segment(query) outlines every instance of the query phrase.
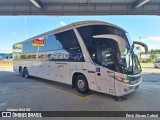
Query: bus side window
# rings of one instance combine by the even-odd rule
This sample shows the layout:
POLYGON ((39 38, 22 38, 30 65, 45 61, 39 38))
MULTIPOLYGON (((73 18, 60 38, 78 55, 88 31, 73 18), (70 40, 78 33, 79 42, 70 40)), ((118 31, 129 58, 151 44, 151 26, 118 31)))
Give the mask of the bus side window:
POLYGON ((103 66, 104 66, 112 70, 114 70, 114 64, 113 59, 112 50, 109 44, 108 45, 108 41, 103 42, 105 43, 98 43, 97 46, 97 56, 96 54, 97 58, 97 62, 103 66))
POLYGON ((76 49, 80 48, 80 46, 76 36, 73 30, 68 30, 70 31, 64 31, 66 32, 59 33, 55 35, 57 40, 61 43, 62 47, 61 49, 76 49))
POLYGON ((56 39, 55 35, 51 34, 53 35, 49 35, 45 40, 45 50, 48 51, 53 51, 59 49, 60 49, 60 42, 56 39))
POLYGON ((79 44, 78 40, 73 30, 68 30, 70 31, 66 31, 61 33, 55 34, 57 41, 59 41, 61 45, 61 46, 60 50, 61 49, 68 52, 72 57, 71 61, 76 61, 80 62, 81 60, 81 62, 85 60, 84 59, 81 49, 81 48, 79 44))
POLYGON ((21 55, 21 59, 26 59, 26 55, 21 55))

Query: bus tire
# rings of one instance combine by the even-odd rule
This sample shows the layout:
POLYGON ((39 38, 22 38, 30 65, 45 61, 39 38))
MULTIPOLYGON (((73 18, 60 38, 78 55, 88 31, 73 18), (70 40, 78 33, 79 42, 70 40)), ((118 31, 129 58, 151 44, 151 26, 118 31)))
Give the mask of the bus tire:
POLYGON ((83 75, 78 75, 76 78, 75 86, 76 86, 77 91, 83 94, 85 94, 89 92, 90 90, 89 89, 87 80, 85 76, 83 75))
POLYGON ((24 77, 24 71, 22 67, 21 66, 19 72, 21 77, 24 77))
POLYGON ((29 73, 27 68, 24 68, 24 76, 25 78, 29 78, 29 76, 30 78, 29 73))

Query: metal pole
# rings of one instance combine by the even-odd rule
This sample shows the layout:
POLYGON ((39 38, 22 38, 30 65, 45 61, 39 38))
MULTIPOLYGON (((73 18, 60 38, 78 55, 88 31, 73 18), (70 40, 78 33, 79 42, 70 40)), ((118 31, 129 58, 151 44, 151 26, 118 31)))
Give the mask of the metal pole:
POLYGON ((25 39, 27 39, 27 28, 26 19, 26 15, 25 18, 24 22, 25 26, 24 25, 25 29, 24 27, 25 35, 25 39))
POLYGON ((25 37, 25 41, 27 38, 27 34, 26 21, 26 15, 24 18, 24 27, 25 37))
MULTIPOLYGON (((142 62, 141 59, 141 45, 140 48, 140 62, 142 62)), ((139 37, 140 39, 140 43, 141 41, 141 37, 139 37)))
POLYGON ((39 47, 38 45, 37 54, 37 58, 38 60, 39 52, 39 47))

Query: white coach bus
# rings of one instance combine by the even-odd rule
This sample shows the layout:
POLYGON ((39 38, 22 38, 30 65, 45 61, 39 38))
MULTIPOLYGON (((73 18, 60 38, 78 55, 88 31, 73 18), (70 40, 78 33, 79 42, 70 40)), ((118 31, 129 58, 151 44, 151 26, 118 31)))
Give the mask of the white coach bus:
POLYGON ((138 44, 143 46, 147 50, 148 49, 146 45, 142 43, 138 42, 133 42, 129 37, 127 32, 121 28, 115 25, 109 23, 98 21, 83 21, 81 22, 77 22, 45 33, 24 41, 17 43, 13 45, 13 67, 14 71, 20 74, 20 76, 28 78, 29 76, 33 76, 63 83, 72 85, 73 89, 75 86, 80 93, 86 93, 90 90, 97 91, 103 93, 109 94, 115 96, 123 96, 134 91, 139 88, 139 84, 140 84, 142 80, 141 73, 141 67, 137 57, 135 48, 133 44, 138 44), (36 47, 32 45, 33 41, 38 39, 44 41, 44 46, 36 47))

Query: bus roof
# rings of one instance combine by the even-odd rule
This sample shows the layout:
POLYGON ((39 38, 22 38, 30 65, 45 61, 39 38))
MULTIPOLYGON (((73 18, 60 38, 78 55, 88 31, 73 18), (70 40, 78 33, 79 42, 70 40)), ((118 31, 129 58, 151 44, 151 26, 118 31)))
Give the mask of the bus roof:
POLYGON ((115 27, 120 29, 126 32, 125 30, 118 26, 113 24, 101 21, 97 21, 89 20, 88 21, 84 21, 76 22, 66 25, 56 29, 52 30, 49 31, 36 36, 23 41, 17 43, 21 43, 25 41, 29 41, 40 37, 45 36, 52 33, 56 33, 64 31, 68 29, 72 29, 74 27, 78 28, 79 27, 91 25, 106 25, 115 27))

